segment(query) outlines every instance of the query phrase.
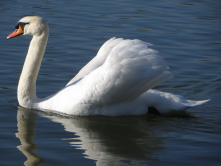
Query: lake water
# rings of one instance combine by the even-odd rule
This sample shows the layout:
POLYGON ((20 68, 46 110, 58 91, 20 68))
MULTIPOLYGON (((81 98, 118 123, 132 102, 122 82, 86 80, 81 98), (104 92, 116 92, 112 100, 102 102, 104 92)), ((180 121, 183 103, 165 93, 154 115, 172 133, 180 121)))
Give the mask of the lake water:
POLYGON ((17 165, 36 166, 45 165, 50 166, 77 165, 122 166, 131 165, 160 166, 164 165, 177 166, 185 165, 217 166, 221 164, 221 37, 221 1, 215 0, 192 1, 188 0, 147 1, 141 0, 115 0, 107 1, 97 0, 93 1, 85 0, 36 0, 32 1, 22 0, 0 0, 0 16, 1 20, 0 33, 0 136, 0 166, 7 166, 17 165), (85 117, 72 117, 53 114, 48 114, 38 111, 23 109, 18 106, 16 94, 17 85, 31 36, 21 36, 7 41, 6 37, 14 30, 14 26, 18 20, 27 15, 38 15, 47 20, 50 28, 50 34, 46 52, 42 64, 37 82, 37 93, 39 97, 47 96, 61 89, 90 59, 94 57, 102 44, 111 37, 136 38, 154 44, 154 49, 158 50, 160 55, 164 56, 174 74, 175 78, 155 87, 156 89, 173 93, 195 100, 212 99, 208 103, 188 110, 190 117, 165 117, 153 115, 112 117, 97 116, 85 117))

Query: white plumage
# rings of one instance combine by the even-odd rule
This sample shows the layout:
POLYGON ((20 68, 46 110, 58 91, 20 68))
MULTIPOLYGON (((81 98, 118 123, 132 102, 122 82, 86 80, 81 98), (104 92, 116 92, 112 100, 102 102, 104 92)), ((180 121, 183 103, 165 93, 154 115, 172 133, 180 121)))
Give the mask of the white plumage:
POLYGON ((66 86, 56 94, 40 99, 36 97, 35 84, 37 76, 43 56, 48 36, 48 28, 47 24, 42 18, 34 16, 28 16, 20 20, 19 23, 26 23, 23 29, 24 34, 29 34, 33 36, 20 79, 18 89, 18 100, 20 105, 24 107, 29 108, 48 110, 60 112, 68 114, 85 116, 90 115, 107 115, 111 116, 128 115, 140 115, 148 113, 148 107, 155 107, 161 113, 167 113, 173 111, 182 111, 190 107, 202 104, 208 101, 195 101, 187 100, 182 97, 150 89, 155 86, 173 77, 172 73, 168 72, 169 67, 161 56, 157 55, 157 51, 150 48, 151 44, 138 40, 128 40, 112 38, 105 43, 100 49, 97 55, 84 67, 80 71, 66 86))

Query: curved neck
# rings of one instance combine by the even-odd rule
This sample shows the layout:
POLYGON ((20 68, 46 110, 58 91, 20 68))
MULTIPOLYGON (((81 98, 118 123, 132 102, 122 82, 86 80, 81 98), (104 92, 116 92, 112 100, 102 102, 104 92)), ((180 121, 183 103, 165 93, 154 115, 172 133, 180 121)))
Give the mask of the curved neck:
POLYGON ((33 36, 32 40, 31 40, 27 55, 25 61, 20 78, 17 91, 17 96, 19 104, 24 107, 28 108, 32 108, 32 103, 37 99, 36 92, 36 82, 41 63, 45 50, 48 38, 48 31, 43 32, 40 36, 33 36))

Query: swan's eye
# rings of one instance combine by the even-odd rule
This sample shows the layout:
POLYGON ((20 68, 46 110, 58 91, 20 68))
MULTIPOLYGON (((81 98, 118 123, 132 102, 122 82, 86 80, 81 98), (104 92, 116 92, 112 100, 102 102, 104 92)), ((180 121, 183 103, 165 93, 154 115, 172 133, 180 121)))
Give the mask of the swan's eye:
POLYGON ((15 25, 15 29, 18 29, 20 24, 21 27, 23 31, 25 26, 25 25, 30 23, 28 22, 19 22, 15 25))

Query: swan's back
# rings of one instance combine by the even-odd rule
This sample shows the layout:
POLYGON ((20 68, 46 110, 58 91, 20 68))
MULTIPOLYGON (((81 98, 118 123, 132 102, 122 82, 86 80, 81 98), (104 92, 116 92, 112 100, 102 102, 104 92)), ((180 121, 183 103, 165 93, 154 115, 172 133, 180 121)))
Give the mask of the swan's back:
MULTIPOLYGON (((83 67, 73 79, 69 81, 67 85, 69 85, 81 79, 88 74, 94 70, 102 65, 103 65, 107 58, 110 54, 116 47, 120 47, 122 48, 126 46, 128 50, 131 47, 133 47, 134 51, 138 52, 140 51, 138 45, 143 49, 146 48, 147 50, 147 47, 152 45, 153 44, 143 42, 139 40, 135 39, 136 40, 125 40, 122 38, 118 38, 114 37, 105 42, 99 50, 97 54, 88 64, 83 67), (134 47, 135 45, 138 47, 134 47), (140 45, 144 44, 143 45, 143 46, 140 45), (136 49, 138 50, 135 50, 136 49)), ((154 52, 151 52, 157 54, 157 51, 152 50, 150 50, 154 52)), ((129 55, 128 56, 129 58, 129 55)))

